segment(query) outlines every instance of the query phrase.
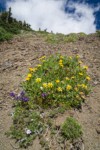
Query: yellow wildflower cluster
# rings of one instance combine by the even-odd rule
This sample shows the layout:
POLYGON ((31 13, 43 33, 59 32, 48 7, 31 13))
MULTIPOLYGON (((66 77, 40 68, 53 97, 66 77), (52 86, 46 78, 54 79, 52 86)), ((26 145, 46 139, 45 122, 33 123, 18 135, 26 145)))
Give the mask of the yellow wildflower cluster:
POLYGON ((36 68, 29 68, 29 71, 34 72, 38 69, 36 68))
POLYGON ((69 80, 68 76, 67 78, 66 76, 66 80, 69 80))
POLYGON ((48 88, 52 88, 53 86, 53 85, 50 81, 48 84, 48 88))
POLYGON ((36 78, 35 82, 36 81, 38 83, 42 82, 41 81, 41 78, 36 78))
POLYGON ((46 58, 45 54, 44 56, 40 57, 39 60, 42 60, 46 58))
POLYGON ((48 84, 47 83, 43 83, 43 87, 46 88, 48 87, 48 84))
POLYGON ((71 85, 67 85, 66 88, 66 90, 71 90, 72 88, 72 86, 71 85))
POLYGON ((26 78, 26 81, 31 80, 29 79, 33 76, 31 75, 33 74, 29 73, 26 78))
POLYGON ((83 84, 82 85, 81 84, 82 88, 87 89, 87 85, 83 84))
POLYGON ((53 87, 53 83, 51 82, 47 83, 44 83, 42 84, 43 88, 52 88, 53 87))
POLYGON ((63 66, 63 60, 61 58, 59 61, 59 64, 62 68, 63 66))
POLYGON ((91 79, 88 75, 86 78, 89 82, 91 79))
POLYGON ((62 88, 60 87, 58 87, 57 90, 58 92, 62 92, 62 88))
POLYGON ((79 84, 76 86, 81 87, 85 89, 87 89, 87 85, 83 84, 79 84))
POLYGON ((57 78, 56 83, 59 83, 61 81, 58 79, 57 78))
POLYGON ((75 79, 74 75, 73 77, 72 75, 71 79, 75 79))
POLYGON ((88 66, 83 66, 84 69, 88 70, 88 66))
POLYGON ((60 59, 63 59, 63 56, 61 54, 60 59))
POLYGON ((39 65, 38 63, 37 67, 41 67, 40 63, 39 65))
POLYGON ((79 75, 82 76, 83 76, 83 73, 80 72, 79 75))

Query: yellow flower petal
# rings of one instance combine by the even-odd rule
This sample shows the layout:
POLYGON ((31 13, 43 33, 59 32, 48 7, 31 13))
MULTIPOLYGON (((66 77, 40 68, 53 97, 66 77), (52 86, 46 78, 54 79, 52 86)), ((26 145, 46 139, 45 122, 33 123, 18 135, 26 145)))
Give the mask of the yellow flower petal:
POLYGON ((41 78, 36 78, 35 82, 36 81, 38 83, 42 82, 41 81, 41 78))
POLYGON ((66 90, 71 90, 72 88, 72 86, 71 85, 67 85, 66 88, 66 90))

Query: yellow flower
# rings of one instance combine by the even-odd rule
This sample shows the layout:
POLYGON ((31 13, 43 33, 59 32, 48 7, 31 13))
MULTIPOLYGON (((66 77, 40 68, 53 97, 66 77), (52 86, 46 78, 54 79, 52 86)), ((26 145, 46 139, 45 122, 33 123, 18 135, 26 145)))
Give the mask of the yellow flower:
POLYGON ((71 90, 72 88, 72 86, 71 85, 67 85, 66 88, 66 90, 71 90))
POLYGON ((81 87, 81 84, 76 85, 79 87, 81 87))
POLYGON ((41 81, 41 78, 36 78, 35 82, 36 81, 38 83, 42 82, 41 81))
POLYGON ((28 77, 26 77, 26 81, 29 81, 31 79, 28 77))
POLYGON ((80 95, 84 95, 84 93, 83 92, 79 92, 80 95))
POLYGON ((59 63, 62 63, 64 61, 61 59, 60 58, 59 63))
POLYGON ((74 75, 73 77, 72 75, 71 79, 75 79, 74 75))
POLYGON ((48 87, 47 83, 43 83, 43 87, 46 88, 48 87))
POLYGON ((50 81, 48 84, 49 89, 50 88, 54 87, 53 86, 53 85, 50 81))
POLYGON ((60 56, 60 59, 63 59, 63 56, 60 56))
POLYGON ((61 81, 58 79, 57 78, 56 83, 59 83, 61 81))
POLYGON ((45 62, 47 60, 42 60, 42 62, 45 62))
POLYGON ((66 80, 69 80, 68 76, 67 78, 66 76, 66 80))
POLYGON ((30 71, 33 71, 33 68, 29 68, 30 71))
POLYGON ((80 56, 78 55, 76 55, 76 58, 80 58, 80 56))
POLYGON ((31 76, 33 75, 29 73, 27 76, 29 78, 33 77, 31 76))
POLYGON ((87 70, 88 68, 88 66, 83 66, 83 68, 87 70))
POLYGON ((82 76, 83 76, 83 73, 80 72, 79 75, 82 76))
POLYGON ((38 63, 37 67, 41 67, 40 63, 39 65, 38 63))
POLYGON ((82 88, 87 89, 87 85, 83 84, 82 83, 82 88))
POLYGON ((89 82, 91 79, 88 75, 86 78, 89 82))
POLYGON ((63 64, 62 63, 58 65, 62 66, 60 67, 63 67, 63 64))
POLYGON ((69 59, 72 60, 72 57, 70 55, 69 59))
POLYGON ((62 92, 62 88, 60 87, 58 87, 57 90, 58 92, 62 92))
POLYGON ((43 57, 39 58, 39 60, 45 59, 47 57, 45 56, 41 56, 43 57))

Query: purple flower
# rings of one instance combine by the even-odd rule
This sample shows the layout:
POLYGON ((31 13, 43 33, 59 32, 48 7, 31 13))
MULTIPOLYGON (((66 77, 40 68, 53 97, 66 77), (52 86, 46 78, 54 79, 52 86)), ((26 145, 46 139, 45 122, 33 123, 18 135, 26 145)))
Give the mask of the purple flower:
POLYGON ((25 91, 23 91, 19 94, 22 96, 26 95, 25 94, 25 91))
POLYGON ((29 98, 27 97, 21 97, 21 99, 24 103, 25 102, 29 101, 29 98))
POLYGON ((42 97, 44 98, 48 95, 46 93, 42 93, 42 97))
POLYGON ((16 93, 12 92, 10 94, 11 97, 15 98, 15 94, 16 93))
POLYGON ((22 101, 25 102, 29 101, 29 98, 25 96, 25 92, 23 90, 21 93, 17 95, 13 92, 10 93, 10 96, 14 98, 16 100, 22 101))

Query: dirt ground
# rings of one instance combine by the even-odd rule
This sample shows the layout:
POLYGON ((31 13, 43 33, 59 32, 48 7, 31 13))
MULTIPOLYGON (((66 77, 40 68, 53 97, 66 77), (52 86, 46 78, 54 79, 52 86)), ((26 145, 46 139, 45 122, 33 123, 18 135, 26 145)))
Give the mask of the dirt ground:
MULTIPOLYGON (((84 143, 81 149, 79 150, 100 150, 100 38, 96 37, 96 35, 91 35, 79 41, 73 43, 57 44, 59 45, 50 44, 46 43, 44 38, 38 34, 38 35, 34 33, 27 33, 29 34, 24 34, 20 36, 16 36, 12 41, 0 43, 0 150, 13 150, 18 149, 18 145, 15 145, 15 141, 12 139, 8 138, 5 134, 9 129, 12 123, 12 119, 11 115, 13 111, 12 105, 12 101, 9 95, 9 92, 14 91, 19 91, 21 87, 20 88, 20 83, 24 80, 28 70, 28 68, 35 65, 40 57, 44 55, 50 56, 48 55, 53 54, 54 54, 58 52, 64 55, 72 56, 78 54, 80 55, 81 59, 85 65, 88 65, 89 69, 89 73, 92 79, 91 84, 93 88, 91 93, 87 98, 85 102, 82 107, 82 111, 74 110, 67 112, 62 116, 60 116, 55 119, 56 123, 62 122, 65 118, 68 113, 75 117, 79 122, 82 126, 84 132, 83 137, 83 143, 84 143)), ((36 139, 32 146, 29 147, 28 150, 42 150, 42 149, 38 141, 38 139, 36 139)), ((58 146, 54 147, 52 145, 50 150, 60 150, 58 146)), ((67 148, 64 149, 67 150, 67 148)))

